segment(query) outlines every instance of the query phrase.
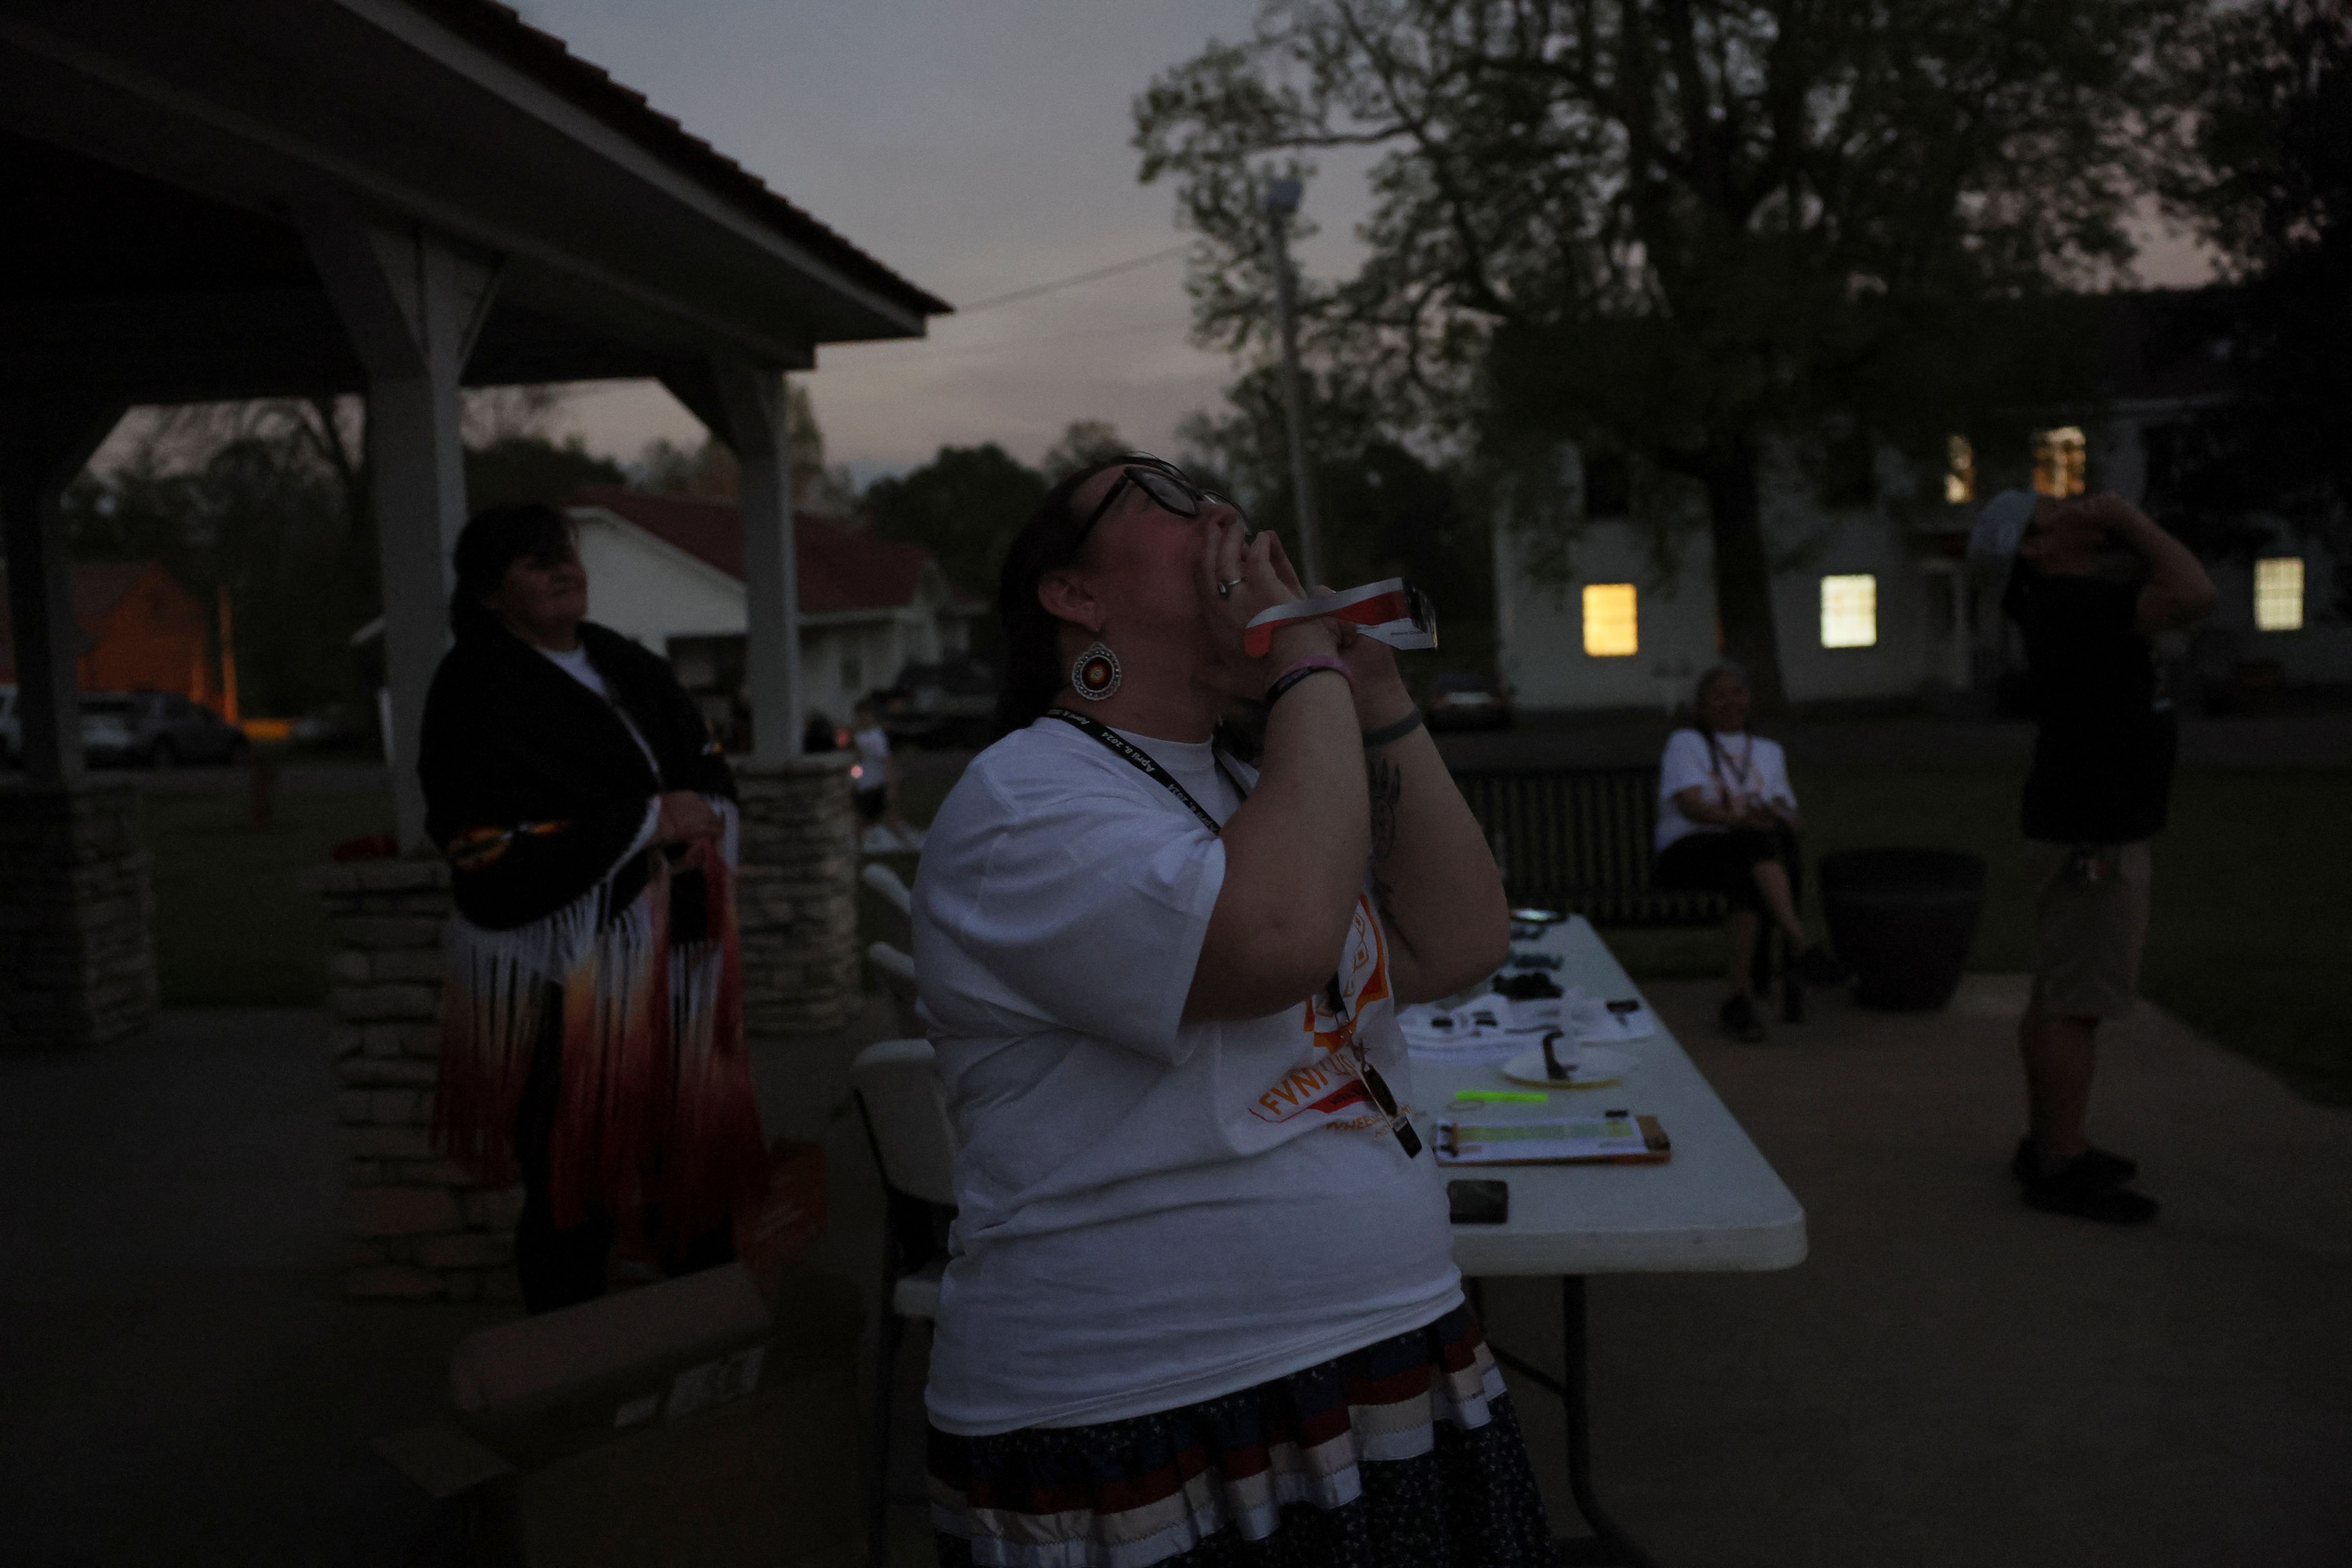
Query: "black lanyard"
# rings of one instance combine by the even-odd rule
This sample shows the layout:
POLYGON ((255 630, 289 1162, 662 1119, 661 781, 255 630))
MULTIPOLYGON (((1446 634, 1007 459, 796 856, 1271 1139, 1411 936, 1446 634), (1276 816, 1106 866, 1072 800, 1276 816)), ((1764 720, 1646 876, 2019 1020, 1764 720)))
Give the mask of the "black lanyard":
MULTIPOLYGON (((1067 723, 1092 737, 1168 790, 1213 834, 1220 833, 1221 826, 1157 760, 1097 721, 1067 709, 1049 708, 1045 715, 1067 723)), ((1382 1078, 1349 1031, 1348 1047, 1360 1083, 1386 1120, 1408 1160, 1417 1157, 1423 1144, 1382 1078)), ((1326 985, 1326 995, 1336 1016, 1345 1012, 1345 998, 1338 973, 1326 985)), ((1246 798, 1247 792, 1212 752, 1217 769, 1240 796, 1246 798)))
MULTIPOLYGON (((1094 739, 1171 792, 1213 835, 1221 832, 1221 826, 1155 758, 1097 721, 1067 709, 1050 708, 1045 716, 1065 721, 1094 739)), ((1217 770, 1240 797, 1246 798, 1247 792, 1213 751, 1212 754, 1217 770)))

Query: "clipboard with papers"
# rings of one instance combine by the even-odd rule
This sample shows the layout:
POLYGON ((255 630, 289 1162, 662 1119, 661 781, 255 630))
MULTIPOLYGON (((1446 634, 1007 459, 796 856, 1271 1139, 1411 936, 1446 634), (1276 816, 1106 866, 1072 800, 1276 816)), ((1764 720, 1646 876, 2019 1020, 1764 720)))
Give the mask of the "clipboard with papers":
POLYGON ((1518 1119, 1461 1116, 1436 1121, 1433 1142, 1437 1163, 1444 1166, 1553 1163, 1661 1163, 1671 1160, 1671 1140, 1655 1116, 1612 1110, 1597 1117, 1547 1117, 1518 1119))

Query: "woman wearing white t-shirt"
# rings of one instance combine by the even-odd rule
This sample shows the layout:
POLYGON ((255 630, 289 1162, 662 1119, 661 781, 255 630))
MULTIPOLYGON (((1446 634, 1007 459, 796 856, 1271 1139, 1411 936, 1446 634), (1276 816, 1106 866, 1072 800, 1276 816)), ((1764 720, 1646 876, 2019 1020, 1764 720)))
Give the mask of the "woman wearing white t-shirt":
POLYGON ((1078 471, 1055 486, 1008 554, 1000 595, 1009 672, 999 714, 1010 732, 973 762, 936 816, 914 892, 919 994, 960 1135, 954 1226, 927 1393, 934 1516, 942 1563, 1091 1565, 1549 1563, 1549 1535, 1507 1397, 1458 1285, 1443 1185, 1402 1110, 1410 1090, 1396 1005, 1459 990, 1489 973, 1507 951, 1507 916, 1494 864, 1384 647, 1314 620, 1283 627, 1264 659, 1244 656, 1241 630, 1258 611, 1303 596, 1277 541, 1169 465, 1139 455, 1078 471), (1269 704, 1258 770, 1221 751, 1213 737, 1220 716, 1254 699, 1269 704))
POLYGON ((1765 1033, 1755 1002, 1754 952, 1761 918, 1768 913, 1789 938, 1799 975, 1815 984, 1837 984, 1846 971, 1825 948, 1811 942, 1795 906, 1802 868, 1796 837, 1801 820, 1780 744, 1748 731, 1750 695, 1744 669, 1727 661, 1702 673, 1695 695, 1696 727, 1675 731, 1662 757, 1654 882, 1665 889, 1721 893, 1732 905, 1727 920, 1729 993, 1719 1012, 1722 1027, 1744 1041, 1759 1041, 1765 1033))

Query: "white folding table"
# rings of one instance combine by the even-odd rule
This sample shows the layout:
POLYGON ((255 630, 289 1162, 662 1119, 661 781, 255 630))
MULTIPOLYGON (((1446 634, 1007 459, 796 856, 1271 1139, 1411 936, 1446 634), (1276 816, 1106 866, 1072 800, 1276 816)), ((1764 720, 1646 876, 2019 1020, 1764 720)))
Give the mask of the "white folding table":
MULTIPOLYGON (((1562 1285, 1564 1376, 1558 1380, 1497 1345, 1491 1347, 1503 1363, 1561 1397, 1566 1407, 1568 1481, 1592 1535, 1563 1543, 1563 1562, 1650 1564, 1651 1560, 1610 1521, 1592 1494, 1588 1432, 1585 1277, 1595 1273, 1761 1271, 1794 1267, 1807 1256, 1805 1216, 1798 1203, 1662 1023, 1651 1037, 1614 1046, 1637 1064, 1618 1084, 1553 1092, 1552 1111, 1583 1116, 1615 1108, 1657 1118, 1671 1142, 1671 1160, 1656 1164, 1442 1166, 1445 1179, 1497 1178, 1509 1185, 1509 1215, 1503 1224, 1455 1226, 1453 1256, 1473 1287, 1485 1276, 1558 1276, 1562 1285)), ((1549 926, 1541 939, 1513 943, 1560 961, 1549 973, 1559 984, 1603 999, 1638 997, 1639 991, 1584 918, 1549 926)), ((1505 1078, 1498 1066, 1453 1063, 1416 1055, 1412 1096, 1424 1138, 1459 1089, 1525 1089, 1505 1078)))

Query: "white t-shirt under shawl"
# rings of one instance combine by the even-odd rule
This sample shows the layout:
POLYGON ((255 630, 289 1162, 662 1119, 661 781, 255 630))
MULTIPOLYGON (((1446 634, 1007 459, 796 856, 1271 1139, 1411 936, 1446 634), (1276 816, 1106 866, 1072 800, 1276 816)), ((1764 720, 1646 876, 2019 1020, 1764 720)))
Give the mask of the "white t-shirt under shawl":
MULTIPOLYGON (((1385 931, 1366 897, 1338 963, 1343 1011, 1318 1000, 1254 1020, 1183 1024, 1181 1014, 1225 869, 1225 847, 1163 786, 1079 730, 1043 719, 975 758, 936 816, 914 889, 913 939, 920 1000, 960 1138, 954 1225, 926 1400, 941 1429, 969 1436, 1127 1418, 1234 1392, 1432 1321, 1460 1301, 1444 1194, 1429 1152, 1409 1160, 1349 1064, 1360 1047, 1403 1102, 1411 1094, 1404 1043, 1395 1021, 1385 931)), ((1129 735, 1221 822, 1241 803, 1208 747, 1129 735)))
POLYGON ((1788 781, 1783 750, 1778 742, 1748 733, 1716 736, 1711 751, 1707 737, 1693 728, 1674 731, 1663 752, 1654 848, 1660 852, 1681 838, 1698 833, 1727 831, 1721 825, 1695 822, 1681 812, 1674 798, 1683 790, 1696 786, 1711 804, 1777 802, 1794 811, 1797 803, 1788 781))

